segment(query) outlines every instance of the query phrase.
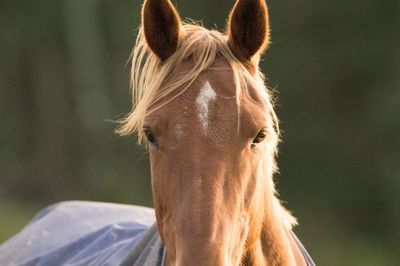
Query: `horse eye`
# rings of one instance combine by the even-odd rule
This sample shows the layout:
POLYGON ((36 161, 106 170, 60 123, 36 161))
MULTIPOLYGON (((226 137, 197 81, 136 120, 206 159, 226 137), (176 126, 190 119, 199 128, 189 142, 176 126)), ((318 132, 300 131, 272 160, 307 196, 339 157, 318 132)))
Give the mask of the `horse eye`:
POLYGON ((151 129, 149 128, 144 128, 144 133, 148 142, 153 145, 157 145, 157 142, 155 137, 151 129))
POLYGON ((254 139, 253 138, 252 144, 253 148, 256 144, 260 143, 265 140, 267 134, 263 128, 262 130, 260 130, 254 139))

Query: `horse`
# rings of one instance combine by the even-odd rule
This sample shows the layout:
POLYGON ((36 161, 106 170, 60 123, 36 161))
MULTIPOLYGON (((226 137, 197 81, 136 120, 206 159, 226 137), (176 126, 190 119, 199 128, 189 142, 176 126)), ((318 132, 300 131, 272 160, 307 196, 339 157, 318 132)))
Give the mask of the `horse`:
POLYGON ((259 67, 260 57, 268 46, 270 38, 268 11, 265 0, 237 0, 229 16, 226 34, 197 25, 183 22, 175 8, 169 0, 145 0, 142 10, 142 23, 137 41, 132 54, 131 78, 133 101, 133 109, 122 121, 118 133, 125 136, 137 131, 139 142, 147 142, 150 156, 153 199, 159 233, 167 251, 166 265, 192 265, 193 261, 198 265, 306 265, 306 261, 291 232, 297 220, 279 202, 272 175, 278 170, 275 160, 279 138, 279 121, 274 111, 272 93, 266 88, 263 75, 259 67))
MULTIPOLYGON (((74 228, 70 234, 64 233, 57 243, 62 243, 56 252, 45 253, 35 252, 36 258, 29 260, 34 266, 36 262, 62 264, 68 261, 60 258, 68 255, 74 265, 102 264, 183 266, 188 265, 215 266, 222 265, 315 265, 305 249, 292 231, 297 222, 290 212, 281 204, 272 178, 277 171, 276 159, 280 138, 279 121, 274 111, 273 93, 265 86, 265 79, 259 67, 259 62, 270 41, 268 10, 265 0, 237 0, 229 16, 226 32, 211 30, 193 22, 183 22, 170 0, 145 0, 142 9, 142 22, 132 54, 131 80, 133 108, 121 121, 117 133, 124 136, 137 133, 138 142, 147 145, 150 159, 152 191, 156 225, 148 227, 153 222, 151 210, 86 203, 66 203, 49 208, 37 216, 30 225, 50 248, 56 245, 42 234, 62 223, 64 228, 74 228), (128 232, 136 232, 128 242, 122 221, 132 219, 134 215, 142 215, 140 231, 137 226, 128 232), (153 244, 147 254, 161 257, 149 264, 140 254, 150 239, 153 244), (104 234, 109 223, 120 223, 108 236, 104 234), (110 246, 110 240, 114 247, 99 252, 100 246, 110 246), (138 238, 141 244, 129 249, 138 238), (120 248, 115 252, 116 242, 120 248)), ((17 255, 22 242, 29 251, 26 239, 33 234, 28 225, 27 229, 0 248, 0 263, 3 255, 11 250, 17 255)))

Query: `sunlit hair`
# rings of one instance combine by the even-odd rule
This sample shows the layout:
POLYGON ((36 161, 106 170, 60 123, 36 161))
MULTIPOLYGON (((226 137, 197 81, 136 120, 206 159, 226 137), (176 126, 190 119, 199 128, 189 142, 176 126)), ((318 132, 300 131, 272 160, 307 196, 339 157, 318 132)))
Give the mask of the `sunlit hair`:
POLYGON ((231 66, 233 73, 236 86, 237 105, 240 109, 240 100, 241 90, 246 88, 249 81, 266 92, 266 98, 269 104, 273 125, 273 129, 278 136, 279 132, 278 120, 274 112, 269 91, 266 88, 264 84, 264 77, 259 70, 256 76, 251 75, 244 65, 232 54, 227 44, 227 38, 220 32, 213 30, 208 30, 199 25, 185 24, 180 27, 183 33, 176 52, 164 62, 161 63, 158 57, 149 51, 143 32, 143 28, 140 29, 132 54, 131 80, 132 96, 133 105, 132 110, 125 118, 120 121, 122 125, 117 131, 120 135, 128 135, 134 132, 138 133, 138 142, 141 143, 144 135, 142 129, 144 117, 156 109, 149 109, 152 105, 171 94, 179 87, 184 86, 184 89, 161 105, 156 106, 158 109, 164 106, 186 91, 197 78, 199 74, 210 67, 218 56, 225 58, 231 66), (172 73, 176 67, 189 57, 193 59, 194 65, 191 69, 177 80, 170 79, 172 73))
MULTIPOLYGON (((143 126, 145 117, 152 112, 163 107, 186 91, 204 70, 210 68, 217 57, 223 57, 230 65, 235 83, 238 113, 240 113, 240 98, 243 92, 247 92, 247 88, 250 84, 259 89, 263 95, 268 107, 269 116, 268 141, 264 144, 267 151, 265 155, 265 163, 269 166, 265 170, 271 177, 277 170, 275 159, 279 137, 279 122, 273 108, 273 102, 272 93, 266 88, 263 74, 258 69, 255 75, 251 74, 247 68, 233 55, 227 44, 227 37, 218 31, 206 29, 191 22, 191 24, 184 24, 180 27, 182 32, 177 51, 166 60, 161 63, 159 58, 151 52, 147 45, 142 28, 140 30, 132 54, 131 83, 133 107, 130 113, 124 118, 120 120, 121 125, 116 132, 121 135, 128 135, 137 131, 139 144, 143 142, 144 138, 143 126), (171 79, 171 75, 178 65, 190 57, 194 63, 193 67, 177 79, 171 79), (163 102, 154 108, 156 102, 163 102), (176 93, 177 89, 182 87, 183 89, 176 93)), ((279 203, 278 199, 274 196, 275 205, 288 229, 297 222, 279 203)), ((272 178, 270 182, 272 193, 276 193, 272 178)))

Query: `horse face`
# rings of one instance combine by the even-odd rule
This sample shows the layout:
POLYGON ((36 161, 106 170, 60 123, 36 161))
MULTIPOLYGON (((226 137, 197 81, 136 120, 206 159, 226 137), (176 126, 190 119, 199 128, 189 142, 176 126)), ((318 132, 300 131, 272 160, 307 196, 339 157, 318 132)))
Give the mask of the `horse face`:
MULTIPOLYGON (((145 118, 142 129, 149 143, 151 166, 153 195, 159 231, 167 250, 167 262, 171 265, 192 265, 193 261, 198 265, 239 265, 248 245, 253 245, 260 235, 260 221, 264 215, 265 186, 273 186, 268 179, 260 177, 273 173, 273 157, 277 140, 267 94, 256 86, 257 81, 238 84, 232 64, 226 57, 220 55, 215 57, 209 67, 197 75, 195 80, 189 86, 185 85, 180 86, 171 94, 155 103, 145 118), (247 87, 237 90, 237 85, 247 87)), ((219 40, 225 43, 237 64, 242 65, 236 71, 248 70, 255 79, 259 54, 268 42, 268 25, 266 5, 262 0, 244 1, 239 0, 231 13, 228 34, 219 40)), ((149 50, 158 57, 161 65, 168 62, 169 58, 180 51, 179 44, 185 33, 176 11, 169 1, 146 0, 143 10, 143 29, 149 50)), ((196 67, 196 58, 189 56, 173 69, 168 78, 169 84, 182 78, 188 70, 196 67)), ((205 28, 204 34, 210 34, 205 28)))
MULTIPOLYGON (((263 210, 258 209, 258 201, 263 201, 260 186, 266 185, 262 178, 267 170, 258 163, 271 157, 265 150, 266 146, 271 145, 271 154, 274 148, 271 144, 271 122, 269 118, 267 104, 261 93, 255 88, 249 85, 248 92, 243 92, 239 112, 237 106, 234 79, 228 63, 219 58, 209 70, 202 73, 187 91, 163 107, 146 117, 144 124, 144 128, 149 144, 152 178, 153 195, 158 223, 161 235, 166 245, 170 260, 182 265, 191 264, 186 259, 201 261, 201 265, 239 265, 245 242, 249 240, 249 228, 252 223, 250 213, 262 214, 263 210), (173 249, 176 254, 168 252, 173 249)), ((177 74, 194 63, 189 61, 178 67, 177 74)))

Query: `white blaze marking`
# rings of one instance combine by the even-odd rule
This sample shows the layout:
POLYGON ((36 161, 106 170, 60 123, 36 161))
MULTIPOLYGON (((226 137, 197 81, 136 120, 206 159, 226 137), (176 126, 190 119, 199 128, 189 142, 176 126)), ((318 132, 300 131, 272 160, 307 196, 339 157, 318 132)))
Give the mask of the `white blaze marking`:
POLYGON ((210 101, 215 100, 217 95, 213 88, 211 86, 208 80, 203 86, 201 89, 199 94, 196 100, 196 105, 199 111, 198 117, 203 127, 203 131, 206 132, 208 127, 208 122, 209 122, 208 118, 209 110, 209 105, 210 101))
POLYGON ((180 124, 176 124, 175 129, 175 133, 177 138, 180 139, 182 136, 184 132, 183 130, 183 126, 180 124))

